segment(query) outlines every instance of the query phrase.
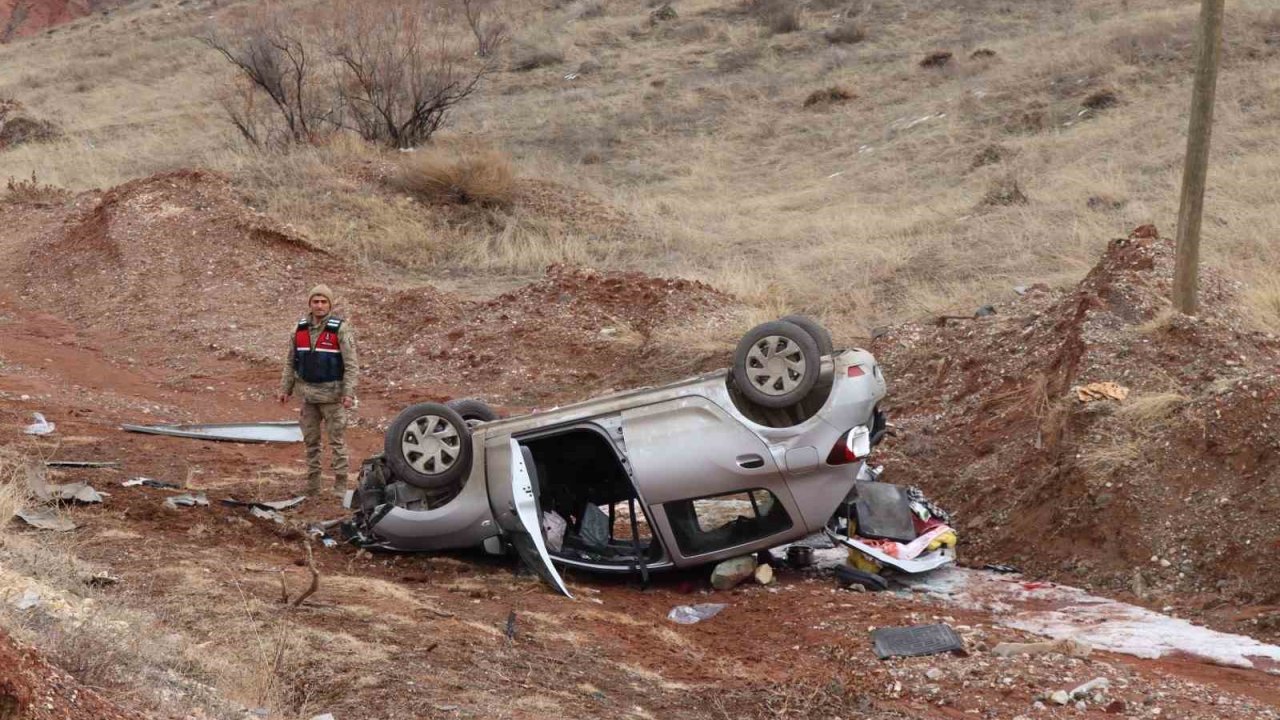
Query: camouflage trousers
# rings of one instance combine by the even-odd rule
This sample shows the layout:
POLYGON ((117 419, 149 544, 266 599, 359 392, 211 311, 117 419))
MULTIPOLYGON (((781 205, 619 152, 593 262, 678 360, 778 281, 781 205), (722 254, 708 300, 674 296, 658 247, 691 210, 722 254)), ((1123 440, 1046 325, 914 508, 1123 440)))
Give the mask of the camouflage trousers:
POLYGON ((334 487, 345 488, 349 469, 349 462, 345 439, 346 415, 345 410, 340 402, 330 403, 319 403, 303 402, 301 407, 300 424, 306 451, 308 489, 319 489, 322 473, 322 424, 326 426, 332 458, 331 465, 334 475, 334 487))

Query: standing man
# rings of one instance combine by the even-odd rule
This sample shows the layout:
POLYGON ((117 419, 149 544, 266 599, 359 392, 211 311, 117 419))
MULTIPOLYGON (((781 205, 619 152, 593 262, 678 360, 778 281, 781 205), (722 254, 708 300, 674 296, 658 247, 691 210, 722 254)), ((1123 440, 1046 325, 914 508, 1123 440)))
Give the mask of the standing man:
POLYGON ((321 424, 327 426, 334 477, 334 489, 340 493, 346 490, 349 463, 345 442, 346 410, 354 406, 358 371, 355 335, 350 323, 331 315, 334 295, 327 285, 319 284, 309 292, 309 313, 298 322, 290 342, 289 351, 282 374, 279 402, 285 403, 299 385, 302 403, 300 424, 303 432, 308 470, 306 494, 318 494, 321 488, 322 462, 321 424))

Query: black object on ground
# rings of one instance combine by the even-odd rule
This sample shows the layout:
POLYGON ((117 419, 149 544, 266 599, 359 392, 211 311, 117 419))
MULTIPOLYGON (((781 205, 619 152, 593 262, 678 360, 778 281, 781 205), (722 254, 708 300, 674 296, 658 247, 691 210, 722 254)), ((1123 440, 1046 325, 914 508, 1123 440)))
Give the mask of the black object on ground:
POLYGON ((813 563, 813 548, 806 545, 792 545, 787 548, 787 562, 790 567, 798 569, 811 566, 813 563))
POLYGON ((873 648, 878 658, 923 656, 964 650, 963 642, 951 627, 945 623, 919 626, 891 628, 880 628, 872 632, 873 648))
POLYGON ((867 590, 875 592, 888 590, 888 583, 881 575, 865 571, 846 565, 836 566, 835 572, 837 579, 842 586, 859 585, 867 590))

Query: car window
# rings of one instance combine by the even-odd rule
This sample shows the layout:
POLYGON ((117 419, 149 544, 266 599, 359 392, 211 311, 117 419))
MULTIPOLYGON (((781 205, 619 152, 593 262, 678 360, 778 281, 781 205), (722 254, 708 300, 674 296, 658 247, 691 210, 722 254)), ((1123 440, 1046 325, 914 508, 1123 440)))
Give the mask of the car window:
POLYGON ((685 556, 701 555, 752 542, 792 528, 791 518, 773 493, 766 489, 758 489, 691 500, 668 502, 663 505, 677 545, 685 556))

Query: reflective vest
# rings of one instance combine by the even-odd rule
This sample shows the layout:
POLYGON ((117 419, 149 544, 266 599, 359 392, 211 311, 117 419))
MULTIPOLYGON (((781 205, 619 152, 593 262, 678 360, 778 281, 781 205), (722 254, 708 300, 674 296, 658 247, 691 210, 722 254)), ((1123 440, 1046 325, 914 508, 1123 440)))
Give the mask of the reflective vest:
POLYGON ((316 339, 315 347, 311 346, 310 325, 308 319, 304 317, 298 324, 295 333, 294 368, 299 377, 307 383, 321 383, 341 381, 344 376, 344 367, 338 333, 342 320, 331 317, 327 319, 316 339))

